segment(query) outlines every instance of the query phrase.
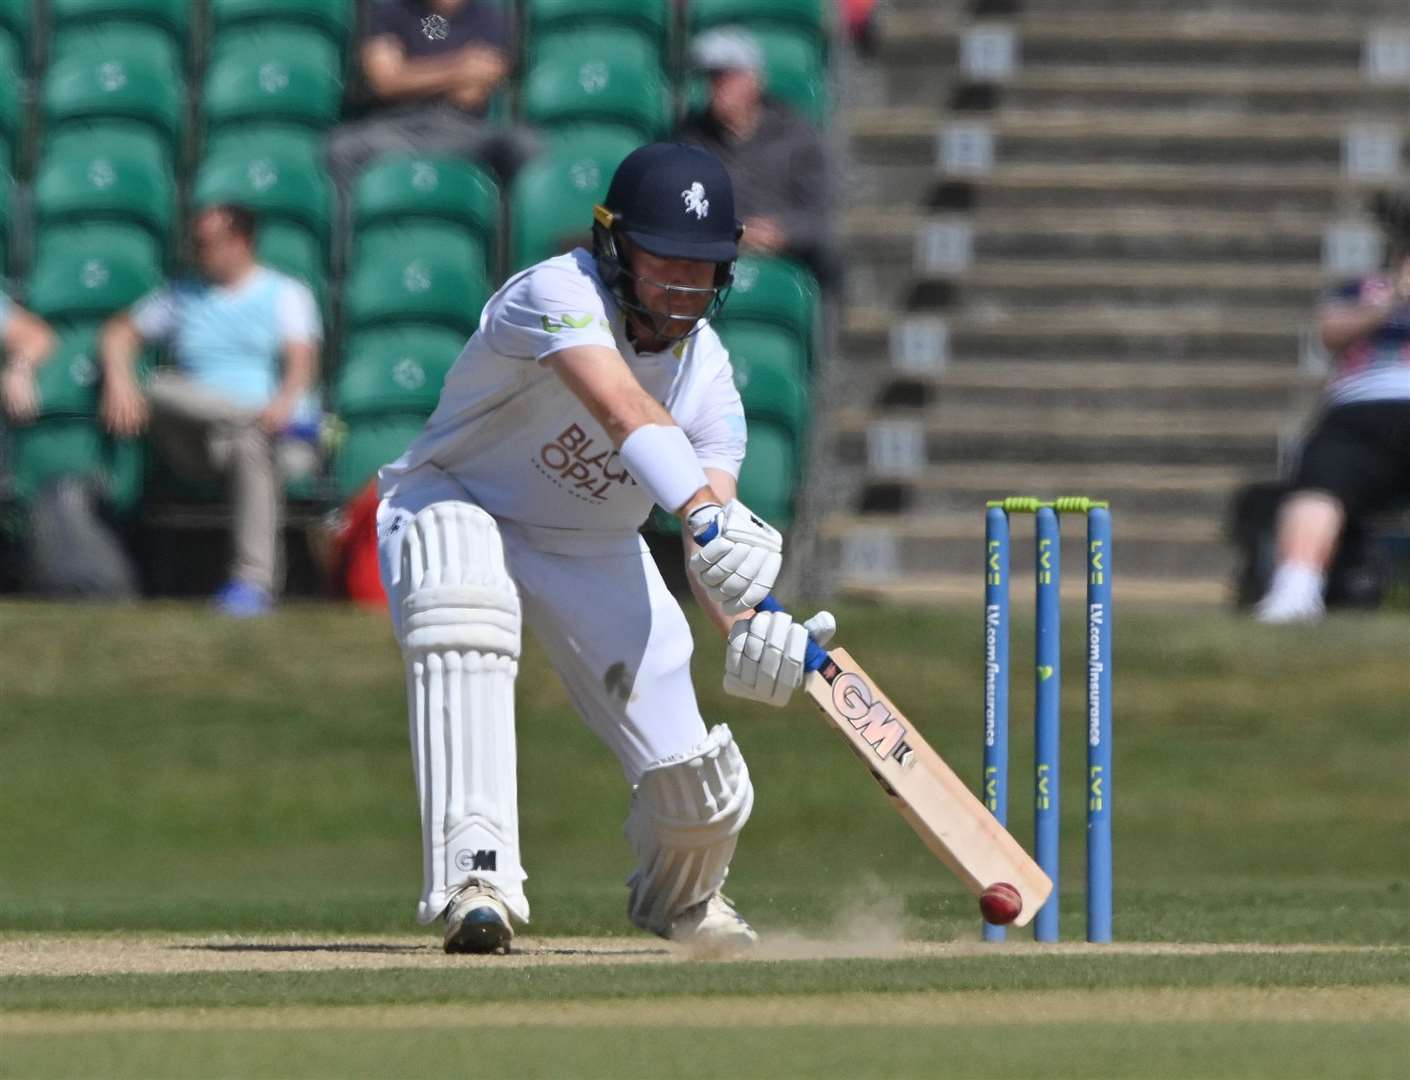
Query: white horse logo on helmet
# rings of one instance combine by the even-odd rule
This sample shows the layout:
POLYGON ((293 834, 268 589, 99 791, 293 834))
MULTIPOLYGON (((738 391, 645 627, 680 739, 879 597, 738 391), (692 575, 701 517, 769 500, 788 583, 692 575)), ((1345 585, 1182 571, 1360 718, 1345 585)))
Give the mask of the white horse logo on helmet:
POLYGON ((690 188, 681 193, 687 213, 695 213, 698 221, 708 216, 709 210, 709 202, 706 198, 706 192, 703 184, 697 181, 693 183, 690 188))

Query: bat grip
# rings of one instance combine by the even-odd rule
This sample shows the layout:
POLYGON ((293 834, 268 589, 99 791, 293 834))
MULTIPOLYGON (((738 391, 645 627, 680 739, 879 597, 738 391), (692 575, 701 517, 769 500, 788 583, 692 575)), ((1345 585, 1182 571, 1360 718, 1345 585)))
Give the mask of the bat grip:
MULTIPOLYGON (((807 641, 803 667, 806 673, 820 670, 829 660, 828 652, 810 636, 807 641)), ((712 521, 704 530, 694 536, 695 543, 702 547, 715 539, 719 532, 719 526, 712 521)), ((784 608, 772 595, 768 595, 756 606, 755 611, 774 612, 784 612, 784 608)))

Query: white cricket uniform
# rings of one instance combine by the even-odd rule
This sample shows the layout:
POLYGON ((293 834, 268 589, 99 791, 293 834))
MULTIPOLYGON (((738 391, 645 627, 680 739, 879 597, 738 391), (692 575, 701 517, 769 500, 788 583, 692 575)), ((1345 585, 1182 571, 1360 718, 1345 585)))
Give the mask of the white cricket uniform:
MULTIPOLYGON (((379 561, 398 637, 405 644, 402 605, 412 583, 403 581, 405 527, 416 514, 437 503, 469 503, 492 516, 526 624, 545 650, 581 716, 619 758, 629 783, 635 786, 648 766, 700 745, 707 738, 690 679, 691 635, 682 611, 663 582, 638 530, 653 506, 653 497, 630 477, 606 433, 562 380, 541 360, 568 347, 592 345, 617 349, 647 392, 664 405, 694 447, 700 465, 738 475, 746 444, 745 419, 726 351, 708 325, 674 350, 639 355, 626 336, 624 314, 598 277, 592 255, 580 249, 524 270, 496 293, 447 378, 437 409, 406 454, 380 471, 379 561)), ((478 851, 495 848, 495 873, 478 873, 506 895, 516 916, 527 919, 518 854, 514 777, 493 775, 474 763, 464 766, 472 791, 444 796, 457 807, 477 807, 467 816, 438 804, 422 811, 427 873, 420 913, 423 922, 435 918, 478 851)), ((438 746, 418 748, 414 714, 413 743, 419 777, 437 770, 438 746)))

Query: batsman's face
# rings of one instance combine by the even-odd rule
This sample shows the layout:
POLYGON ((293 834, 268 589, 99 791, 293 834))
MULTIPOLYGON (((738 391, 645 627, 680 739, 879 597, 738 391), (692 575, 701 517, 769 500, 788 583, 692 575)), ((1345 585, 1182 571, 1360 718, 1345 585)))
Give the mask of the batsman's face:
POLYGON ((716 263, 681 259, 668 259, 653 255, 633 245, 629 254, 632 271, 637 276, 636 289, 638 300, 647 308, 668 320, 670 333, 682 333, 688 330, 705 314, 714 298, 716 263))

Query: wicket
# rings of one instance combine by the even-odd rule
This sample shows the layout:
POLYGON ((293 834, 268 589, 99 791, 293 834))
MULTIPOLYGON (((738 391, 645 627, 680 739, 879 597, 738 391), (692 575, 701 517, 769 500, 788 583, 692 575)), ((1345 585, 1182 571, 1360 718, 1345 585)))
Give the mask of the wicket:
MULTIPOLYGON (((1035 515, 1036 626, 1035 631, 1035 859, 1055 884, 1052 895, 1033 920, 1035 941, 1051 942, 1059 939, 1060 672, 1060 514, 1085 514, 1087 521, 1086 743, 1087 747, 1087 941, 1108 943, 1112 938, 1111 745, 1111 649, 1112 529, 1108 503, 1080 497, 1065 497, 1049 502, 1027 497, 1013 497, 987 503, 985 571, 985 655, 982 801, 1001 823, 1007 825, 1008 777, 1010 514, 1035 515)), ((1005 927, 983 924, 984 940, 1004 941, 1005 927)))

